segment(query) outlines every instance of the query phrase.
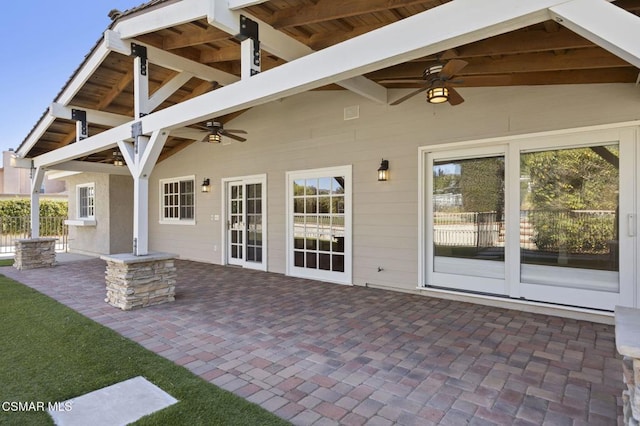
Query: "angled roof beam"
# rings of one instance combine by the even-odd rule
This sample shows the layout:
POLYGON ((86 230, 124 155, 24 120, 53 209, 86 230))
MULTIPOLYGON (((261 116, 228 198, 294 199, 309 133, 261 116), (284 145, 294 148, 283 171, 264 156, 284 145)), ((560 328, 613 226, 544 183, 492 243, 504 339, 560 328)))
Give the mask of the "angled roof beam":
POLYGON ((131 43, 146 47, 149 62, 156 64, 165 68, 180 72, 187 72, 198 78, 207 81, 216 81, 222 85, 232 84, 240 79, 236 76, 216 69, 200 63, 163 50, 136 40, 126 40, 113 30, 107 30, 104 37, 106 47, 111 50, 129 56, 131 53, 131 43))
MULTIPOLYGON (((68 104, 93 74, 110 52, 103 39, 94 49, 82 66, 76 73, 73 78, 56 99, 55 101, 61 104, 68 104)), ((53 116, 45 116, 30 133, 23 143, 20 146, 17 152, 18 156, 25 156, 31 149, 40 137, 51 125, 55 119, 53 116)))
MULTIPOLYGON (((486 0, 479 8, 475 0, 455 0, 443 5, 412 16, 369 33, 295 60, 236 83, 221 88, 148 115, 139 120, 146 135, 158 130, 177 128, 196 123, 214 115, 222 115, 272 101, 404 62, 544 21, 549 18, 548 8, 562 3, 567 0, 522 0, 515 3, 511 0, 486 0)), ((35 167, 48 166, 114 146, 117 142, 131 138, 131 125, 125 124, 87 138, 80 144, 69 145, 34 158, 35 167)))
POLYGON ((167 82, 152 94, 149 99, 149 106, 151 112, 157 108, 174 93, 178 90, 192 78, 193 74, 186 72, 181 72, 175 76, 167 82))
MULTIPOLYGON (((259 27, 261 48, 288 62, 310 54, 314 52, 311 48, 275 29, 265 22, 247 14, 242 13, 252 20, 258 22, 259 27)), ((209 14, 207 19, 210 24, 232 35, 240 34, 240 13, 229 9, 226 0, 212 0, 209 14)), ((336 83, 341 86, 378 103, 387 103, 387 92, 386 88, 362 76, 356 76, 336 83)))
POLYGON ((71 105, 66 106, 55 102, 49 106, 49 115, 55 118, 59 118, 68 120, 72 120, 72 110, 86 110, 88 123, 91 123, 106 126, 114 127, 131 121, 133 118, 128 116, 110 113, 106 112, 83 108, 71 105))
POLYGON ((559 23, 602 47, 635 66, 640 68, 640 46, 638 42, 640 38, 640 18, 624 9, 602 0, 576 0, 550 8, 551 15, 559 23))
POLYGON ((102 173, 120 175, 130 175, 129 169, 126 167, 116 166, 112 164, 82 161, 73 160, 58 164, 46 169, 51 170, 65 171, 82 172, 102 173))

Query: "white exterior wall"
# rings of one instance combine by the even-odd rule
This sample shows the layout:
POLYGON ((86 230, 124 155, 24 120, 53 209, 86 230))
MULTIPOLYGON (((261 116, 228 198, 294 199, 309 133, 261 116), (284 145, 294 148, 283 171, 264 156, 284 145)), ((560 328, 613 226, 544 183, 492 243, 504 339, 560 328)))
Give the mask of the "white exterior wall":
MULTIPOLYGON (((310 92, 254 108, 228 124, 227 128, 240 128, 248 131, 248 142, 228 145, 196 143, 157 165, 150 179, 150 250, 176 253, 182 258, 221 264, 222 218, 221 178, 267 173, 268 231, 268 271, 285 273, 285 242, 286 226, 285 173, 289 171, 346 165, 353 165, 353 285, 370 283, 412 292, 418 283, 418 179, 418 147, 436 144, 627 121, 640 119, 640 90, 632 84, 459 89, 467 101, 459 106, 427 104, 421 94, 398 106, 378 105, 346 91, 310 92), (195 175, 196 191, 196 225, 159 225, 159 179, 195 175), (377 182, 376 171, 383 157, 390 161, 390 181, 377 182), (344 107, 359 105, 359 119, 344 121, 344 107), (199 187, 204 178, 211 179, 211 193, 201 193, 199 187), (220 221, 213 221, 214 215, 220 215, 220 221)), ((392 92, 391 100, 405 92, 392 92)))

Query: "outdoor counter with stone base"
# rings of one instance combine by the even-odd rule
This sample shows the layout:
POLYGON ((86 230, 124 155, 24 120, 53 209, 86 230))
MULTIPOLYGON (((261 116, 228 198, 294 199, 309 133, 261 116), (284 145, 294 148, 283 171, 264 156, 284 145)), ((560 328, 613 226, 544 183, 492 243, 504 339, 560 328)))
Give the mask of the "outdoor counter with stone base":
POLYGON ((623 378, 626 388, 623 392, 622 398, 623 402, 624 425, 635 426, 640 425, 640 309, 616 306, 615 311, 615 328, 616 344, 618 352, 623 356, 623 378))
POLYGON ((143 256, 135 256, 131 254, 104 255, 100 257, 107 262, 106 271, 106 284, 107 296, 105 301, 113 306, 125 310, 129 310, 174 301, 176 278, 176 269, 174 263, 176 255, 165 253, 151 253, 143 256))
POLYGON ((33 239, 20 239, 15 241, 15 250, 14 267, 19 270, 25 270, 29 269, 51 267, 55 266, 56 260, 55 248, 56 238, 35 238, 33 239))

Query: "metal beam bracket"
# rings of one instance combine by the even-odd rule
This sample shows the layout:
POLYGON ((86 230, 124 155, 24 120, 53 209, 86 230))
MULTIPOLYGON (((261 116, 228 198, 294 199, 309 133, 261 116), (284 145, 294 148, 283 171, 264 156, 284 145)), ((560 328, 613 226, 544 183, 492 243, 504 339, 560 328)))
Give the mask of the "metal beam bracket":
POLYGON ((148 59, 146 46, 144 46, 131 42, 131 55, 137 57, 141 58, 141 69, 140 71, 142 75, 147 75, 147 59, 148 59))
POLYGON ((258 23, 243 15, 240 15, 240 33, 235 36, 236 40, 243 41, 249 39, 253 40, 253 65, 251 68, 251 74, 252 76, 260 72, 261 59, 260 56, 260 43, 259 38, 258 23))
POLYGON ((72 119, 78 122, 80 122, 79 133, 77 136, 77 139, 80 140, 84 139, 88 137, 87 114, 85 110, 72 109, 71 114, 72 119))
POLYGON ((143 135, 142 124, 141 120, 136 122, 134 122, 131 126, 131 134, 132 138, 136 138, 143 135))

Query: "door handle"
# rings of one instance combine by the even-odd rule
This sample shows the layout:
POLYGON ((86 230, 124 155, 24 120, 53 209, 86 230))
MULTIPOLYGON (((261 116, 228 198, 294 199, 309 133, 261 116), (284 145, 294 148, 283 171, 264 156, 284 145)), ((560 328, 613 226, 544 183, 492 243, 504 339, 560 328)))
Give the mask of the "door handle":
POLYGON ((630 213, 631 214, 627 214, 627 222, 628 236, 631 237, 635 237, 637 233, 636 224, 636 214, 630 213))

